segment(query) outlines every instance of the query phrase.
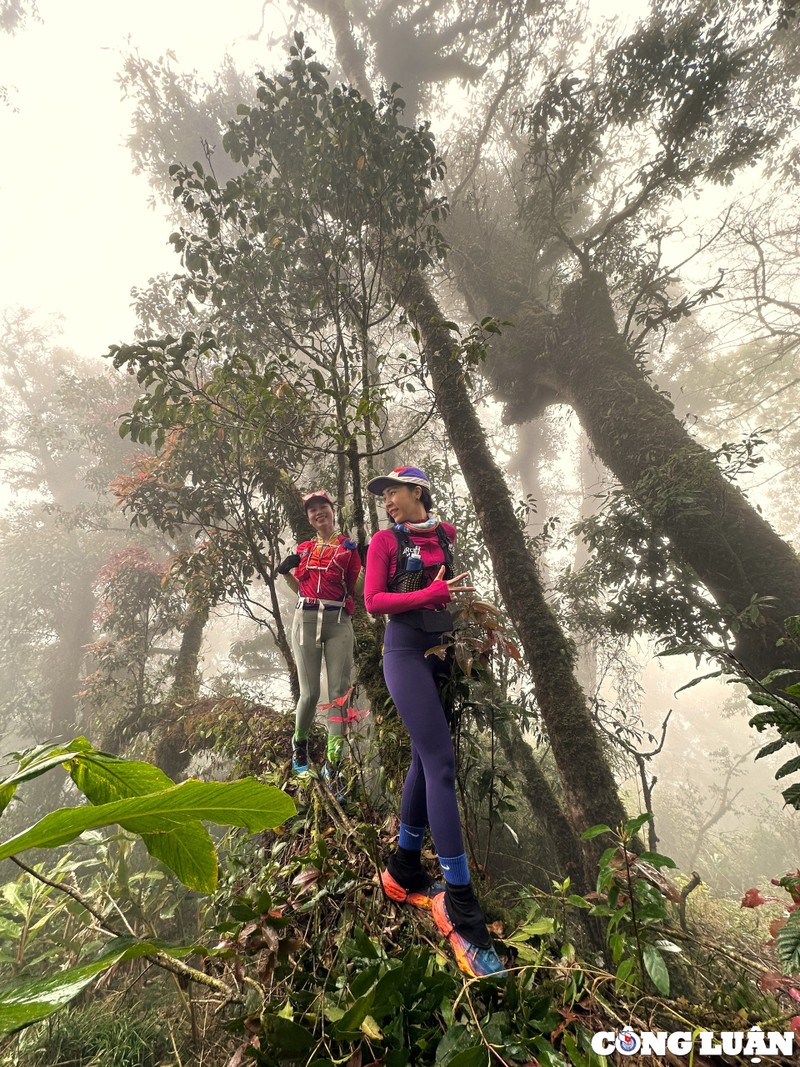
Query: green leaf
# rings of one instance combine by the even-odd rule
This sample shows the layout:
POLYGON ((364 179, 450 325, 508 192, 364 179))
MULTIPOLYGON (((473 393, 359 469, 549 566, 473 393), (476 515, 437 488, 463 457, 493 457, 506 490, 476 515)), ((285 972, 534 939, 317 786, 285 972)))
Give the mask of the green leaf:
POLYGON ((615 980, 619 991, 623 991, 623 987, 631 981, 631 977, 635 971, 635 962, 633 958, 627 957, 621 961, 616 971, 615 980))
POLYGON ((11 801, 16 791, 16 785, 2 785, 0 788, 0 815, 2 813, 11 801))
POLYGON ((786 776, 791 773, 800 770, 800 756, 797 756, 782 765, 775 773, 775 778, 779 779, 786 776))
POLYGON ((542 1067, 567 1067, 567 1062, 553 1047, 545 1037, 537 1037, 533 1043, 536 1049, 538 1059, 542 1067))
POLYGON ((567 899, 566 903, 572 906, 583 909, 590 909, 594 906, 583 897, 576 894, 571 894, 567 899))
POLYGON ((185 831, 189 823, 188 838, 182 838, 174 854, 167 848, 163 861, 185 870, 187 842, 190 842, 194 824, 199 820, 244 827, 253 832, 276 826, 296 813, 294 802, 279 789, 246 778, 232 783, 202 782, 193 779, 150 794, 107 803, 76 808, 63 808, 49 814, 33 826, 0 845, 0 860, 28 848, 48 848, 67 843, 85 831, 118 823, 128 831, 142 835, 185 831))
POLYGON ((519 933, 523 933, 526 937, 539 936, 553 933, 555 928, 554 919, 549 917, 543 917, 526 924, 519 933))
POLYGON ((267 1047, 272 1051, 282 1053, 285 1058, 299 1058, 311 1048, 315 1042, 314 1035, 308 1030, 296 1023, 279 1015, 270 1013, 264 1013, 261 1019, 264 1035, 267 1041, 267 1047))
MULTIPOLYGON (((142 761, 125 760, 109 755, 94 752, 77 754, 69 763, 71 778, 92 804, 99 805, 137 796, 149 795, 176 785, 159 767, 142 761)), ((168 832, 142 833, 142 839, 150 854, 170 868, 187 887, 200 891, 213 892, 217 883, 217 855, 212 838, 204 826, 197 819, 187 819, 179 828, 168 832)))
POLYGON ((360 1034, 360 1028, 365 1019, 371 1014, 375 995, 375 986, 358 998, 338 1021, 334 1023, 332 1029, 336 1036, 343 1040, 355 1040, 360 1034))
POLYGON ((703 681, 721 676, 724 672, 721 670, 716 670, 701 676, 697 676, 687 683, 680 687, 675 691, 675 695, 687 689, 695 686, 699 684, 703 681))
POLYGON ((17 982, 0 991, 0 1033, 10 1033, 42 1020, 61 1008, 76 996, 98 976, 120 961, 154 955, 158 952, 168 950, 172 956, 187 956, 195 949, 161 945, 157 942, 131 942, 126 937, 110 943, 106 952, 97 960, 70 968, 48 978, 17 982))
POLYGON ((435 1064, 448 1065, 455 1055, 470 1048, 474 1047, 474 1037, 466 1026, 458 1023, 447 1030, 436 1048, 435 1064))
POLYGON ((79 737, 65 745, 50 744, 37 746, 22 753, 17 770, 0 783, 0 814, 4 810, 14 795, 19 784, 36 778, 52 768, 63 766, 70 755, 92 750, 92 746, 85 737, 79 737))
POLYGON ((650 864, 655 867, 663 867, 676 868, 676 863, 670 857, 654 852, 645 851, 638 855, 637 859, 650 864))
POLYGON ((797 675, 797 670, 793 668, 777 668, 769 673, 767 676, 760 680, 760 685, 766 688, 770 687, 776 679, 790 675, 797 675))
POLYGON ((670 987, 669 973, 662 955, 653 945, 648 944, 643 947, 643 956, 645 968, 655 987, 662 996, 668 996, 670 987))
POLYGON ((597 824, 584 831, 580 836, 582 840, 590 840, 599 836, 603 833, 611 832, 611 828, 605 824, 597 824))
POLYGON ((624 828, 627 833, 634 836, 646 822, 650 821, 653 817, 651 813, 645 812, 630 820, 626 821, 624 828))
POLYGON ((781 968, 785 974, 791 974, 800 971, 800 911, 795 911, 790 914, 786 923, 777 933, 775 940, 776 951, 781 968))
POLYGON ((99 805, 134 796, 142 796, 172 787, 176 784, 158 767, 142 761, 126 760, 110 755, 94 752, 76 754, 67 766, 74 782, 92 804, 99 805))
POLYGON ((448 1061, 448 1067, 488 1067, 489 1061, 488 1051, 482 1046, 474 1046, 456 1054, 453 1058, 448 1061))
POLYGON ((785 802, 796 809, 800 811, 800 784, 795 784, 782 792, 785 802))
POLYGON ((586 1042, 587 1047, 585 1051, 580 1048, 578 1042, 573 1034, 568 1031, 564 1031, 562 1038, 563 1047, 574 1067, 600 1067, 606 1063, 605 1059, 592 1052, 590 1045, 586 1042))
POLYGON ((769 743, 760 749, 754 758, 757 760, 772 754, 778 751, 787 745, 789 742, 788 738, 780 738, 769 743))

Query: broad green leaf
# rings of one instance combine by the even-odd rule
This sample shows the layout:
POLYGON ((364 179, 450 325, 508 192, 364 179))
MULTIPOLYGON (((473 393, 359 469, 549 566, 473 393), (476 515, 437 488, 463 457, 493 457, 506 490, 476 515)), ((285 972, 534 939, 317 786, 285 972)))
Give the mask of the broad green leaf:
POLYGON ((537 1051, 537 1057, 542 1067, 567 1067, 567 1062, 545 1037, 537 1037, 533 1043, 537 1051))
POLYGON ((611 828, 604 824, 597 824, 584 831, 580 836, 582 840, 590 840, 601 835, 603 833, 611 832, 611 828))
MULTIPOLYGON (((77 754, 69 763, 70 774, 76 785, 93 805, 109 803, 135 796, 147 795, 173 787, 175 783, 159 768, 146 762, 120 759, 116 757, 93 752, 77 754)), ((203 892, 212 892, 216 889, 218 864, 216 851, 210 834, 198 820, 187 819, 179 828, 168 832, 142 833, 142 839, 149 852, 173 871, 185 886, 203 892)))
POLYGON ((754 758, 757 760, 772 754, 778 751, 790 742, 787 738, 780 738, 769 743, 760 749, 754 758))
POLYGON ((172 787, 176 784, 158 767, 146 762, 121 759, 114 756, 93 752, 76 754, 69 762, 68 767, 71 776, 76 785, 92 804, 99 805, 134 796, 142 796, 172 787))
POLYGON ((637 859, 647 863, 655 867, 663 867, 676 868, 676 862, 669 857, 655 852, 645 851, 638 855, 637 859))
POLYGON ((116 801, 111 803, 74 808, 63 808, 49 814, 33 826, 0 845, 0 860, 25 849, 54 847, 71 841, 85 831, 117 823, 133 833, 141 834, 170 832, 185 827, 187 821, 203 820, 225 825, 242 826, 253 832, 277 826, 296 812, 294 802, 281 790, 247 778, 232 783, 202 782, 193 779, 152 794, 116 801))
POLYGON ((218 856, 211 836, 201 822, 188 820, 180 828, 166 833, 142 833, 141 837, 149 853, 170 869, 184 885, 199 892, 209 893, 216 891, 218 880, 218 856))
POLYGON ((543 917, 526 924, 519 932, 527 937, 534 936, 539 936, 553 933, 555 924, 553 919, 549 917, 543 917))
POLYGON ((653 945, 646 944, 643 948, 643 956, 645 968, 655 987, 664 996, 669 996, 670 983, 669 974, 663 956, 653 945))
POLYGON ((301 1057, 315 1044, 315 1038, 310 1031, 296 1023, 277 1014, 264 1013, 261 1018, 264 1035, 267 1041, 267 1046, 270 1050, 281 1053, 286 1058, 292 1059, 301 1057))
POLYGON ((19 784, 36 778, 52 768, 64 765, 67 757, 81 752, 92 751, 92 746, 85 737, 78 737, 66 745, 49 744, 37 746, 22 753, 17 770, 0 783, 0 813, 3 812, 13 797, 19 784))
POLYGON ((162 945, 157 942, 132 942, 126 937, 110 943, 106 952, 96 960, 76 966, 44 979, 17 982, 0 991, 0 1033, 10 1033, 42 1020, 61 1008, 76 996, 98 976, 117 963, 124 960, 151 956, 163 950, 176 957, 188 955, 197 949, 162 945))
POLYGON ((371 1014, 375 997, 375 985, 367 992, 358 998, 338 1021, 334 1023, 332 1029, 336 1036, 344 1040, 353 1040, 359 1036, 362 1023, 371 1014))

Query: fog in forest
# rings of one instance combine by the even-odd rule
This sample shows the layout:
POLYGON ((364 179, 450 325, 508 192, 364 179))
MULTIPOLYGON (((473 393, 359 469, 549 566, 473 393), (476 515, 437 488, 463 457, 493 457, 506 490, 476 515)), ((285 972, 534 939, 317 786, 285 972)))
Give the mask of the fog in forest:
MULTIPOLYGON (((0 786, 7 841, 57 809, 148 795, 191 777, 219 782, 251 776, 293 798, 301 815, 251 844, 243 831, 213 832, 220 868, 207 899, 151 841, 174 826, 116 819, 139 843, 120 844, 112 817, 48 844, 33 833, 26 861, 49 881, 6 860, 0 946, 3 986, 84 964, 109 936, 225 946, 209 995, 227 1003, 248 972, 250 1022, 225 1038, 206 1003, 142 1041, 117 1063, 185 1063, 294 1062, 423 1063, 451 1028, 442 1062, 489 1063, 491 1039, 472 1031, 486 1005, 430 1024, 407 1003, 396 1057, 389 1017, 367 1006, 348 1030, 341 1018, 370 988, 413 943, 361 917, 335 864, 369 881, 381 844, 397 833, 400 790, 410 748, 380 671, 385 618, 368 614, 356 585, 348 791, 343 807, 290 774, 299 671, 292 627, 297 595, 280 563, 314 534, 303 497, 318 488, 331 494, 338 529, 362 556, 388 516, 366 482, 396 467, 421 467, 431 481, 435 513, 456 526, 455 565, 474 585, 456 633, 452 695, 458 791, 469 860, 514 963, 538 969, 534 936, 576 941, 610 978, 616 997, 638 973, 642 993, 707 1007, 700 1028, 788 1030, 800 962, 797 880, 777 884, 800 867, 798 464, 800 18, 794 3, 635 3, 463 0, 238 0, 218 6, 0 0, 3 237, 0 561, 5 608, 0 625, 0 701, 6 786, 0 786), (655 933, 644 947, 634 922, 630 951, 591 927, 627 902, 598 877, 611 836, 580 838, 593 824, 616 828, 650 811, 622 841, 651 859, 649 888, 634 896, 655 933), (342 924, 338 1001, 297 946, 321 945, 342 924), (150 768, 147 787, 91 784, 96 752, 150 768), (568 894, 589 894, 575 909, 583 935, 566 936, 568 894), (714 964, 691 986, 690 941, 714 964), (277 925, 297 907, 309 924, 300 935, 277 925), (190 887, 167 889, 166 867, 190 887)), ((498 1061, 596 1066, 584 1034, 666 1016, 598 1010, 586 983, 563 1010, 569 1037, 513 1018, 516 1046, 496 1017, 498 1061)), ((110 1062, 44 1038, 41 994, 25 989, 30 1015, 2 1017, 1 1064, 110 1062)), ((310 736, 313 761, 326 748, 324 708, 310 736)), ((122 988, 112 972, 91 1026, 122 988)), ((337 951, 320 948, 320 968, 339 975, 337 951)))

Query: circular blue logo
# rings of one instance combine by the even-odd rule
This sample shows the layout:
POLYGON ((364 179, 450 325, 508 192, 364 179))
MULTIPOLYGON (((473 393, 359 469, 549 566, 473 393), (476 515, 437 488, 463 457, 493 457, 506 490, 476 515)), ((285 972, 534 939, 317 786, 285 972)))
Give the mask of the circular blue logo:
POLYGON ((626 1056, 636 1054, 641 1047, 641 1039, 631 1028, 625 1027, 617 1036, 615 1046, 619 1053, 626 1056))

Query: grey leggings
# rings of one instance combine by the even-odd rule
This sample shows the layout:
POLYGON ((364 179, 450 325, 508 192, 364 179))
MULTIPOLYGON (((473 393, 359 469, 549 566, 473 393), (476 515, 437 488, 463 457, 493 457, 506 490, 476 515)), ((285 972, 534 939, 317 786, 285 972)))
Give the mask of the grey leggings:
MULTIPOLYGON (((350 617, 342 611, 323 611, 321 642, 317 643, 318 613, 297 608, 292 627, 292 647, 297 667, 300 693, 296 709, 295 739, 300 740, 308 737, 320 696, 322 659, 324 654, 328 688, 328 701, 331 702, 344 695, 349 689, 353 660, 353 631, 350 617)), ((329 710, 328 732, 333 736, 342 736, 345 732, 345 723, 330 720, 347 716, 346 708, 335 707, 329 710)))

